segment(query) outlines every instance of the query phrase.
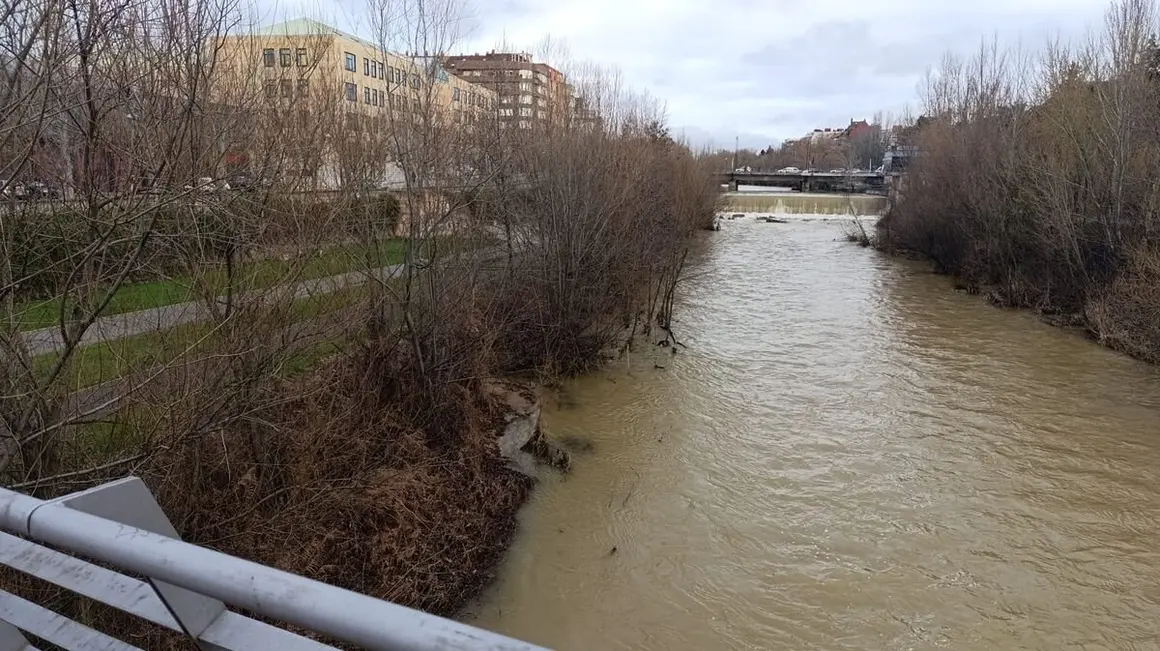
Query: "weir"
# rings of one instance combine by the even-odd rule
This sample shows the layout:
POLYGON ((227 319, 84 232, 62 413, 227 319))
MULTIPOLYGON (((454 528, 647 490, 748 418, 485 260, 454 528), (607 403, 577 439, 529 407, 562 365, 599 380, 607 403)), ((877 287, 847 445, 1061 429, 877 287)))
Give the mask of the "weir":
POLYGON ((722 211, 729 212, 795 214, 871 216, 883 214, 888 206, 888 199, 881 196, 861 195, 806 194, 783 192, 762 193, 744 192, 731 192, 723 195, 722 211))

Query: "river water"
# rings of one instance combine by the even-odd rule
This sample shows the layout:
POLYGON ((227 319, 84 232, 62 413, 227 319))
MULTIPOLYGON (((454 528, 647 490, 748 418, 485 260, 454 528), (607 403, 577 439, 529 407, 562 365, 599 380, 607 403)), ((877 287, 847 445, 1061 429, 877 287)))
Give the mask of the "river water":
POLYGON ((557 649, 639 649, 665 651, 729 649, 1157 649, 1160 641, 1160 373, 1021 312, 993 309, 916 263, 891 259, 844 242, 840 225, 818 221, 771 225, 738 220, 708 237, 696 274, 686 288, 676 332, 689 347, 676 356, 654 347, 568 385, 544 417, 549 434, 592 449, 575 453, 571 475, 545 477, 522 516, 522 529, 492 589, 468 614, 475 624, 557 649))

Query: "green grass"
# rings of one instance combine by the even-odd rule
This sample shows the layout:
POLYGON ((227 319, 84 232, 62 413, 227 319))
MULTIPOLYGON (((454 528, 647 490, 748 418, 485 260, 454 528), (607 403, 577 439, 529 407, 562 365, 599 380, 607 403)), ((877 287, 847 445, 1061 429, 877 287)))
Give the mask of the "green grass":
MULTIPOLYGON (((112 296, 104 314, 117 314, 193 300, 193 293, 188 284, 176 279, 172 280, 127 284, 123 286, 112 296)), ((60 312, 62 300, 58 297, 50 300, 25 302, 16 308, 14 316, 19 321, 19 330, 31 330, 54 325, 60 322, 60 312)))
MULTIPOLYGON (((273 258, 256 260, 246 263, 238 276, 237 291, 261 290, 281 284, 324 277, 364 269, 386 266, 403 262, 406 240, 395 238, 375 244, 363 244, 335 247, 289 260, 273 258)), ((228 283, 226 272, 220 268, 206 270, 199 278, 200 292, 194 289, 193 277, 181 277, 165 280, 127 284, 121 287, 114 293, 102 315, 106 316, 191 301, 213 295, 225 294, 228 283)), ((25 331, 52 326, 59 323, 62 298, 58 297, 49 300, 28 301, 17 306, 13 315, 19 330, 25 331)))
MULTIPOLYGON (((136 370, 155 369, 174 362, 183 357, 210 353, 220 342, 220 333, 215 332, 212 324, 203 322, 188 324, 80 347, 75 351, 66 376, 58 381, 71 392, 94 386, 113 379, 123 377, 136 370)), ((289 322, 306 321, 356 304, 367 297, 372 289, 363 285, 347 287, 336 291, 297 300, 280 313, 267 315, 257 318, 276 318, 289 322)), ((43 378, 51 371, 59 356, 54 353, 33 358, 35 374, 43 378)), ((293 353, 289 359, 293 360, 298 353, 293 353)))
MULTIPOLYGON (((204 323, 195 323, 175 327, 167 330, 152 332, 94 344, 76 349, 63 379, 58 379, 68 390, 74 391, 97 385, 105 381, 124 376, 134 369, 144 369, 165 364, 199 348, 199 344, 211 337, 212 325, 204 323)), ((59 358, 55 353, 35 357, 32 362, 36 375, 46 377, 52 370, 59 358)))
MULTIPOLYGON (((80 424, 72 428, 73 434, 70 447, 70 453, 84 459, 113 459, 131 452, 131 448, 141 445, 158 432, 169 411, 164 405, 136 404, 127 406, 96 421, 80 424)), ((290 354, 275 372, 276 376, 288 379, 300 376, 317 367, 321 362, 346 351, 350 344, 349 338, 341 336, 334 339, 314 343, 290 354)))

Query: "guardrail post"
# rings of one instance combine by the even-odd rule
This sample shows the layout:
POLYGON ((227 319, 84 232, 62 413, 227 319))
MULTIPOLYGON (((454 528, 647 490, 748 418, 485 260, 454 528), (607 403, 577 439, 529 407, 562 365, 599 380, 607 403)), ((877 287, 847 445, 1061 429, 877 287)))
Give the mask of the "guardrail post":
MULTIPOLYGON (((45 504, 56 504, 102 518, 179 540, 180 536, 148 488, 138 477, 128 477, 123 479, 59 498, 45 504)), ((173 616, 185 633, 195 641, 226 610, 223 602, 174 585, 146 577, 161 601, 173 616)), ((30 533, 35 536, 37 516, 50 518, 52 509, 42 507, 33 512, 29 520, 30 533)), ((206 649, 216 648, 198 642, 200 647, 206 649)))
POLYGON ((0 619, 0 651, 31 651, 33 647, 16 627, 0 619))

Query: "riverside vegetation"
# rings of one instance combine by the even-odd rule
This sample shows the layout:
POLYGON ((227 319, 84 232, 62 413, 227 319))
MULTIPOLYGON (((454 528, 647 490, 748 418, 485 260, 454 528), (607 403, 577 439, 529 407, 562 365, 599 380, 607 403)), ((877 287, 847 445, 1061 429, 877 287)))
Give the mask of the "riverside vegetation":
POLYGON ((1032 308, 1058 323, 1084 327, 1097 341, 1144 360, 1160 362, 1160 178, 1160 19, 1152 0, 1120 0, 1109 7, 1104 23, 1085 44, 1073 48, 1056 43, 1034 57, 985 45, 970 62, 948 56, 928 80, 924 91, 925 115, 917 124, 915 142, 923 153, 912 166, 898 202, 877 228, 878 245, 888 250, 914 252, 931 259, 939 271, 955 275, 972 291, 987 287, 990 299, 999 305, 1032 308))
MULTIPOLYGON (((218 68, 214 43, 244 27, 240 5, 203 6, 180 25, 166 19, 166 3, 66 5, 19 0, 21 21, 5 21, 0 44, 19 64, 0 86, 0 178, 42 178, 69 189, 68 200, 2 201, 0 351, 6 372, 0 394, 0 481, 46 499, 133 473, 145 480, 184 539, 445 616, 482 587, 507 544, 531 480, 509 469, 495 447, 504 409, 480 389, 491 378, 517 376, 541 382, 587 370, 658 326, 667 329, 691 234, 711 225, 718 191, 704 162, 668 135, 659 106, 624 89, 614 74, 577 65, 571 81, 600 112, 600 121, 549 120, 526 130, 503 129, 494 112, 454 121, 435 101, 438 67, 421 65, 422 89, 408 112, 364 122, 319 92, 308 121, 280 107, 258 87, 218 68), (81 344, 84 336, 111 312, 175 301, 197 300, 207 307, 206 321, 177 327, 160 324, 132 347, 81 344), (189 183, 222 167, 224 152, 241 149, 254 173, 270 180, 245 192, 200 190, 189 183), (365 271, 363 283, 329 294, 303 297, 285 288, 320 271, 365 271), (30 315, 61 332, 63 345, 50 354, 32 355, 26 343, 30 315), (406 171, 404 185, 389 194, 369 190, 387 159, 406 171), (323 169, 333 172, 337 187, 319 191, 323 169), (96 391, 78 391, 78 375, 100 384, 96 391), (401 260, 401 270, 388 278, 376 270, 401 260)), ((377 43, 394 51, 447 51, 450 47, 450 4, 401 0, 369 5, 377 43)), ((151 649, 180 642, 22 575, 0 574, 6 588, 151 649)))

